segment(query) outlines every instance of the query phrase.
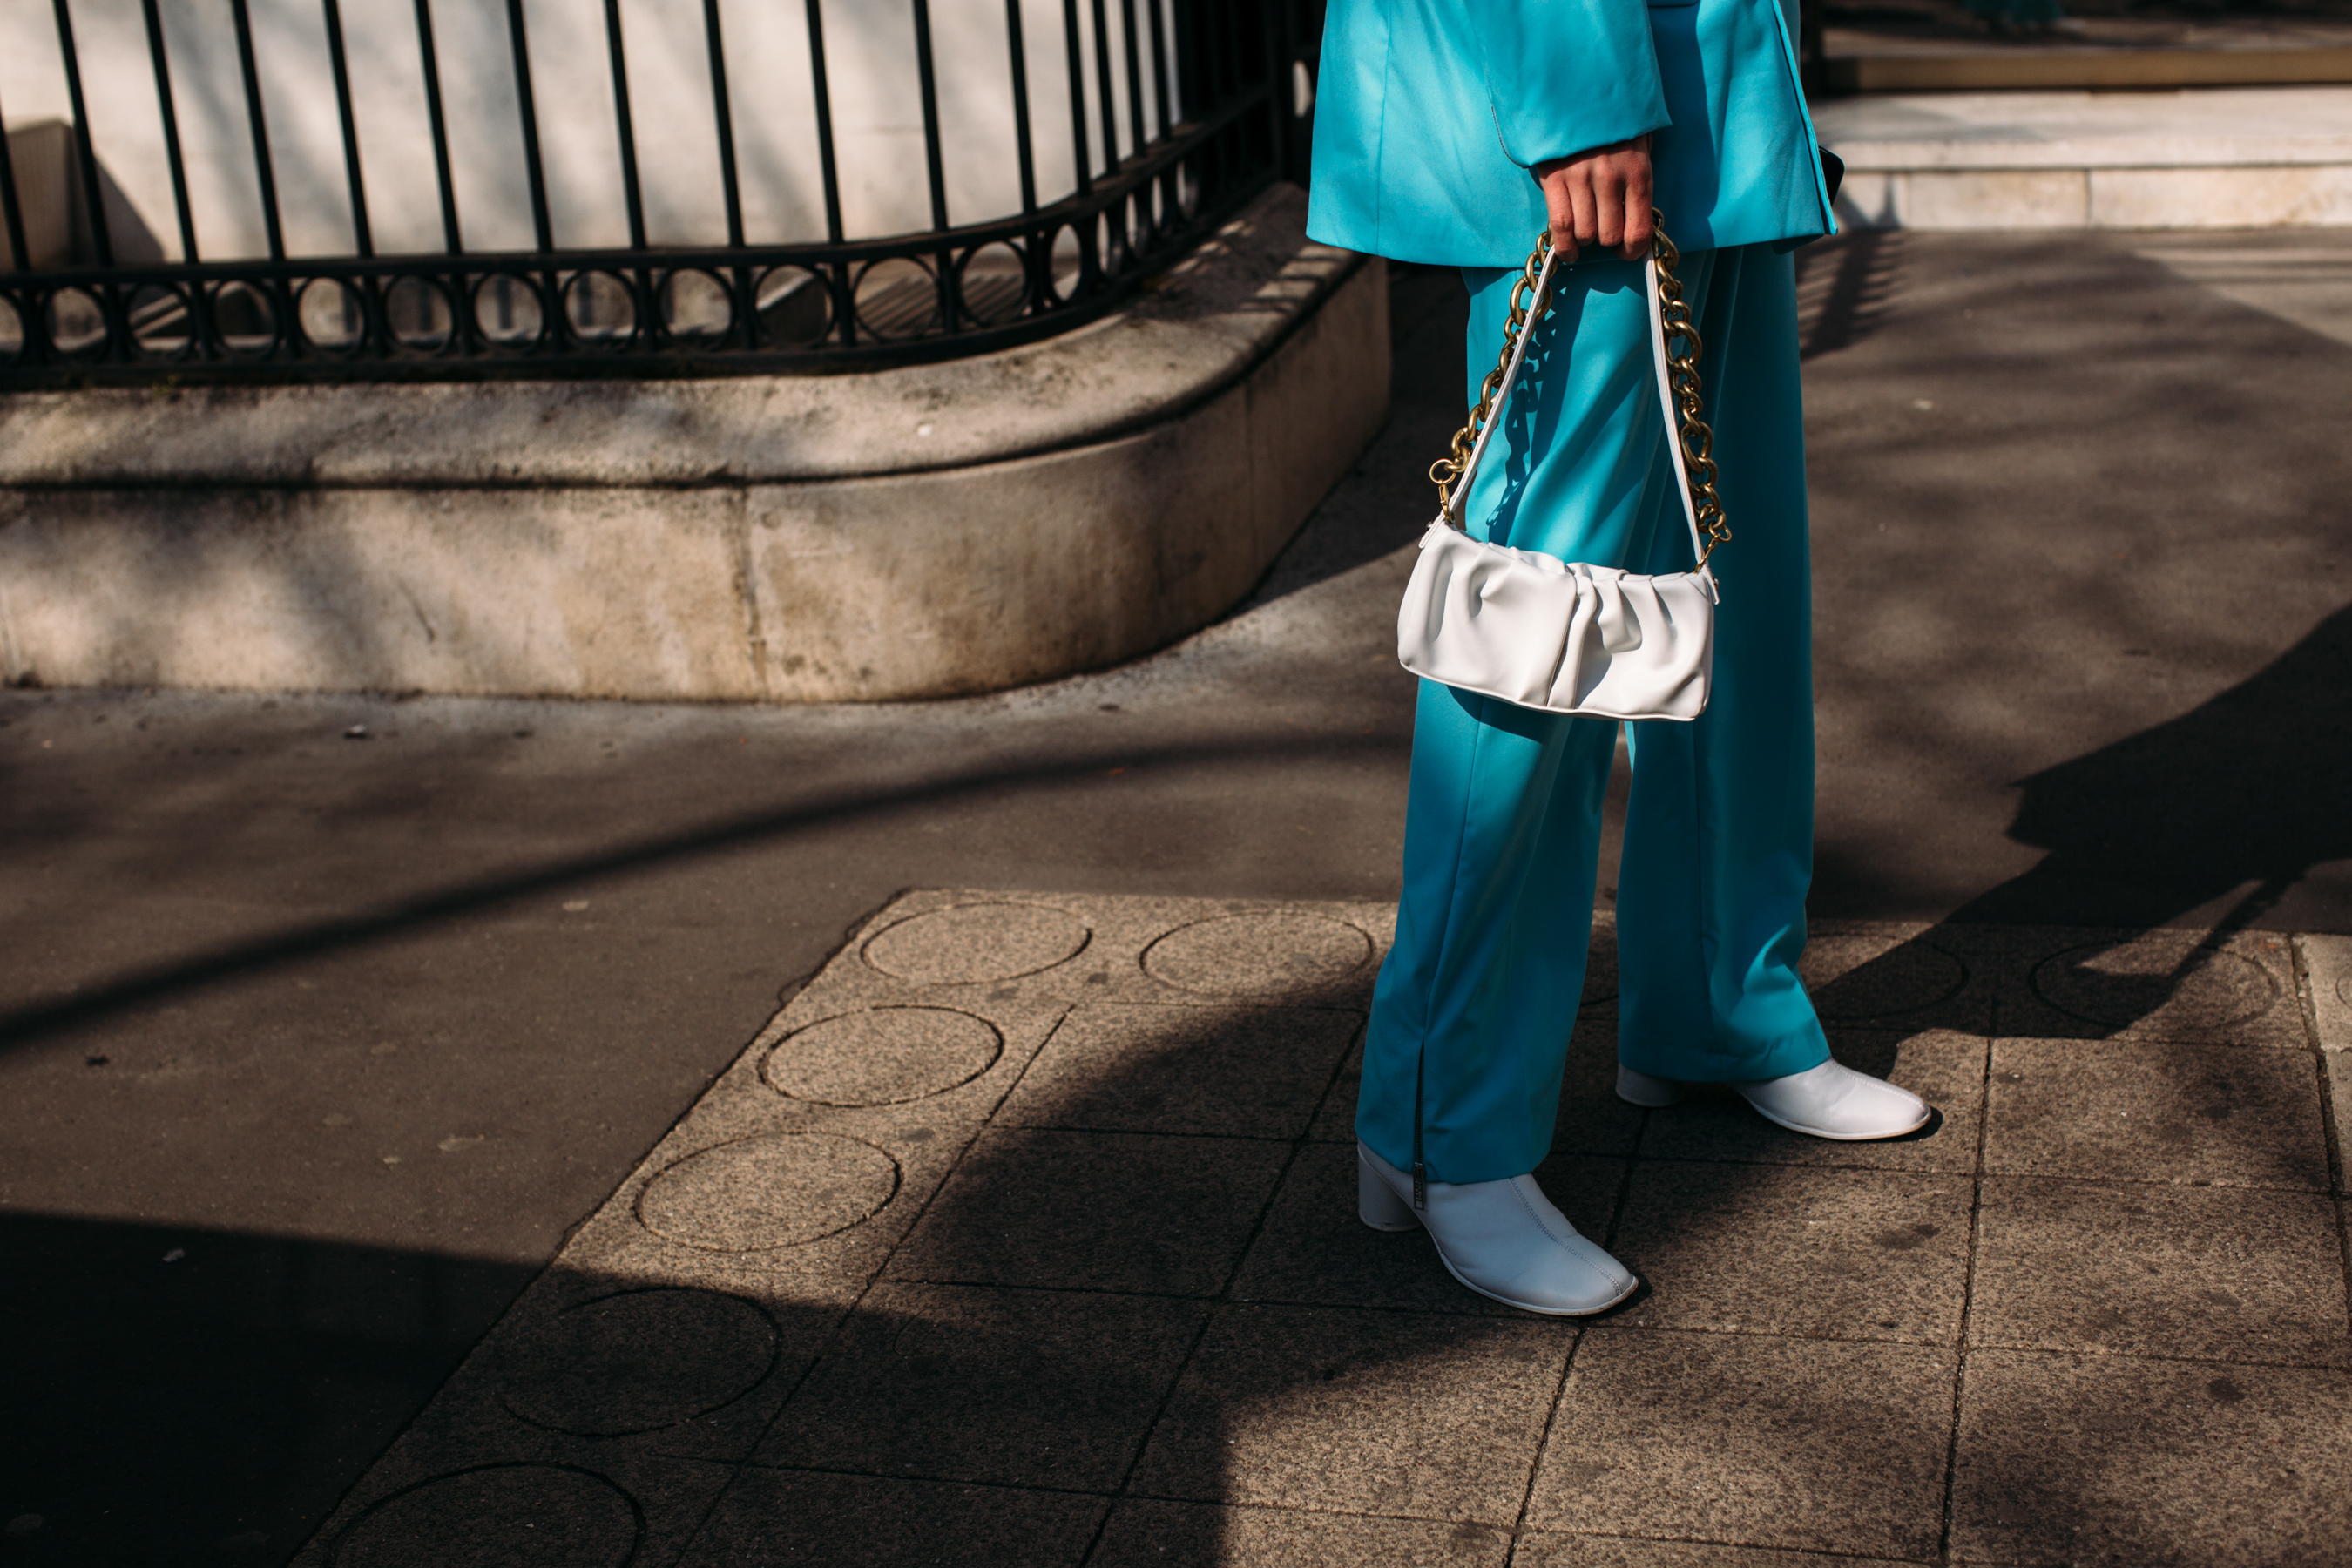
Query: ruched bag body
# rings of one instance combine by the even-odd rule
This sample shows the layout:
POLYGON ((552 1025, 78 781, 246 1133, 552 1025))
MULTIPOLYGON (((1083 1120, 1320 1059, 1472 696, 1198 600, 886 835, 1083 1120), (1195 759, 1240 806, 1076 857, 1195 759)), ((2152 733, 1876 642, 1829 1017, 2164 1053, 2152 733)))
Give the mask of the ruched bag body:
POLYGON ((1398 616, 1399 659, 1407 670, 1442 684, 1537 710, 1615 720, 1695 720, 1707 706, 1712 671, 1714 616, 1720 594, 1706 558, 1729 534, 1716 491, 1710 431, 1702 420, 1696 364, 1700 343, 1672 270, 1676 255, 1662 230, 1644 269, 1658 388, 1695 563, 1689 573, 1648 575, 1475 540, 1461 529, 1456 516, 1524 359, 1532 325, 1545 312, 1555 259, 1547 237, 1528 260, 1513 297, 1503 361, 1489 377, 1451 457, 1432 468, 1441 491, 1441 511, 1425 531, 1398 616))

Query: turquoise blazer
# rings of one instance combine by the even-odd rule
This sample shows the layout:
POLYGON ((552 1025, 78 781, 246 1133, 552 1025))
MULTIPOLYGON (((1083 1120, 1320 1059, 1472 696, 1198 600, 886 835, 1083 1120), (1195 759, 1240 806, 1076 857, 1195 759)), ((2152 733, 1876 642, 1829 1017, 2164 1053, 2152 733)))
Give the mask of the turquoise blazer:
POLYGON ((1403 260, 1460 266, 1519 266, 1548 220, 1531 165, 1652 132, 1658 205, 1672 239, 1687 250, 1803 239, 1835 232, 1784 12, 1776 0, 1330 0, 1317 84, 1308 235, 1317 241, 1403 260))

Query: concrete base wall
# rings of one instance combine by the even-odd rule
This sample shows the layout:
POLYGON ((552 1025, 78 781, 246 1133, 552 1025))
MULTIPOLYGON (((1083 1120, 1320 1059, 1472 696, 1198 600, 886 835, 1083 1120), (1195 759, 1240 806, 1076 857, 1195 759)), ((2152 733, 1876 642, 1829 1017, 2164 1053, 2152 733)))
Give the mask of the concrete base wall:
POLYGON ((1304 241, 1302 193, 1273 192, 1121 316, 1007 355, 865 375, 689 384, 298 388, 38 395, 0 400, 0 679, 61 684, 810 701, 952 695, 1024 683, 1120 660, 1193 630, 1238 601, 1385 418, 1389 371, 1384 277, 1379 263, 1304 241))

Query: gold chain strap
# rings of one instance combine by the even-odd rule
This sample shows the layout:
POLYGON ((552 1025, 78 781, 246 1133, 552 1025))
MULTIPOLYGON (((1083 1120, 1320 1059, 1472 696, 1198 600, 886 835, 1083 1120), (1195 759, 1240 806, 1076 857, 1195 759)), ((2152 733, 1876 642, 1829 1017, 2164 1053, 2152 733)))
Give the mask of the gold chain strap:
MULTIPOLYGON (((1675 270, 1680 255, 1664 230, 1663 215, 1653 213, 1657 221, 1654 247, 1659 273, 1659 291, 1669 390, 1678 418, 1677 435, 1685 462, 1693 506, 1704 542, 1699 564, 1732 537, 1717 486, 1717 469, 1711 457, 1712 431, 1703 418, 1701 381, 1696 366, 1703 347, 1675 270)), ((1549 299, 1528 303, 1551 247, 1548 230, 1530 254, 1510 296, 1502 351, 1495 368, 1483 382, 1467 423, 1454 436, 1450 456, 1437 460, 1429 471, 1448 516, 1462 498, 1450 496, 1452 487, 1467 468, 1470 453, 1493 414, 1493 403, 1530 313, 1539 317, 1549 307, 1549 299)))

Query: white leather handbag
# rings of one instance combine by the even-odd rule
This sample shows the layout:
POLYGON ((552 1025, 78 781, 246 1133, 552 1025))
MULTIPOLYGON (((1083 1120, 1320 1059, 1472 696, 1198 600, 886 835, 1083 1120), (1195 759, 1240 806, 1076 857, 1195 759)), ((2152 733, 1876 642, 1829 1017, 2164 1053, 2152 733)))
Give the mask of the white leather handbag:
POLYGON ((1526 356, 1529 321, 1545 314, 1555 258, 1547 234, 1529 257, 1511 296, 1504 350, 1450 456, 1432 467, 1442 510, 1425 531, 1398 616, 1399 659, 1407 670, 1445 685, 1537 710, 1618 720, 1696 719, 1709 700, 1717 584, 1706 563, 1714 548, 1730 538, 1716 488, 1710 431, 1700 417, 1699 340, 1673 270, 1678 257, 1661 226, 1644 269, 1659 394, 1696 564, 1690 572, 1648 576, 1475 540, 1464 531, 1457 515, 1526 356))

